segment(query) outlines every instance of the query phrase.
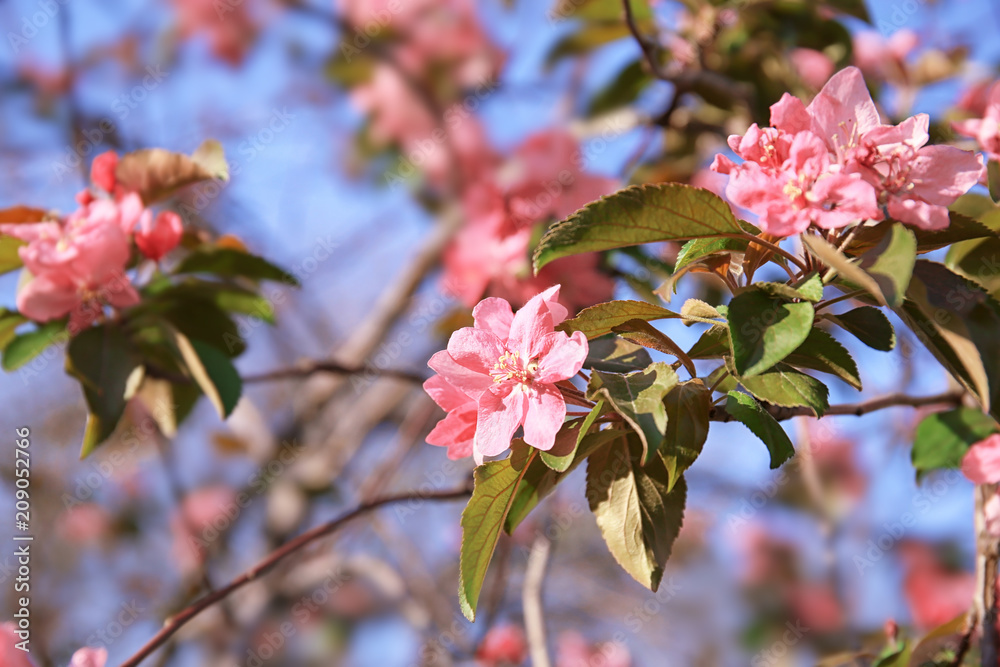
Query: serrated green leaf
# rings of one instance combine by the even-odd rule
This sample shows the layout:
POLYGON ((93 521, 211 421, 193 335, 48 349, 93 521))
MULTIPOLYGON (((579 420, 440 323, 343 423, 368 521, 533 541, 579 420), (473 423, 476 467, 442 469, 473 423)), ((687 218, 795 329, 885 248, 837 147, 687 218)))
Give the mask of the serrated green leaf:
POLYGON ((667 473, 667 492, 671 491, 681 476, 694 462, 700 454, 708 436, 711 405, 711 393, 701 380, 693 379, 682 383, 670 391, 665 398, 665 405, 667 413, 667 431, 661 449, 661 453, 667 473))
POLYGON ((802 243, 812 255, 829 267, 835 270, 844 279, 853 285, 865 290, 875 298, 880 305, 887 305, 887 299, 877 281, 859 266, 857 262, 850 259, 821 237, 808 235, 801 235, 802 243))
POLYGON ((743 424, 760 439, 764 442, 770 453, 770 464, 771 470, 777 468, 795 454, 794 448, 791 441, 783 429, 770 413, 763 409, 753 397, 736 391, 729 391, 726 406, 727 412, 736 420, 743 424))
POLYGON ((568 218, 551 226, 541 240, 534 253, 534 264, 536 272, 550 262, 561 257, 587 252, 604 250, 646 243, 711 236, 722 233, 744 234, 727 203, 714 193, 682 184, 671 183, 630 187, 591 203, 568 218))
POLYGON ((799 299, 814 302, 821 301, 823 294, 823 285, 820 276, 814 273, 796 286, 773 282, 758 282, 753 284, 753 288, 759 289, 768 295, 788 299, 799 299))
POLYGON ((606 543, 617 562, 637 581, 654 592, 659 588, 665 566, 682 523, 687 490, 682 476, 669 492, 669 476, 662 458, 656 457, 644 466, 642 447, 635 436, 620 440, 592 455, 588 461, 586 495, 606 543))
POLYGON ((890 232, 876 247, 862 255, 860 265, 878 284, 889 305, 896 306, 901 304, 910 281, 916 259, 916 239, 912 231, 901 223, 894 223, 890 232))
POLYGON ((726 326, 718 325, 714 325, 705 331, 699 339, 688 351, 688 355, 694 359, 703 359, 723 357, 730 354, 730 349, 728 329, 726 326))
POLYGON ((666 432, 667 416, 663 400, 666 394, 679 383, 679 379, 671 367, 663 362, 655 362, 646 369, 627 374, 608 373, 594 370, 587 391, 587 398, 594 401, 604 399, 637 433, 643 445, 644 461, 648 462, 659 449, 666 432))
POLYGON ((586 417, 567 421, 557 435, 555 444, 551 450, 539 452, 540 458, 545 465, 556 472, 565 472, 572 465, 581 442, 589 433, 591 428, 598 417, 605 412, 605 401, 598 401, 586 417))
POLYGON ((693 378, 698 374, 692 361, 680 346, 664 333, 656 329, 650 324, 644 320, 635 319, 614 328, 614 332, 620 335, 627 340, 647 348, 652 349, 676 357, 693 378))
POLYGON ((791 367, 785 363, 779 363, 762 373, 751 377, 740 377, 730 367, 730 372, 734 374, 739 382, 748 392, 761 401, 784 407, 807 407, 812 409, 818 417, 822 416, 829 407, 828 398, 829 392, 827 387, 820 381, 791 367))
POLYGON ((29 362, 51 345, 69 339, 65 329, 67 322, 63 319, 44 324, 32 331, 15 335, 9 342, 3 350, 2 367, 7 371, 17 370, 29 362))
POLYGON ((464 615, 471 621, 475 621, 475 612, 484 579, 517 487, 534 458, 535 449, 531 448, 521 461, 515 459, 515 453, 505 460, 488 462, 476 468, 474 472, 475 483, 473 493, 462 515, 461 524, 463 534, 460 552, 459 577, 459 601, 464 615))
POLYGON ((743 377, 750 377, 762 373, 783 359, 805 341, 812 327, 814 315, 813 304, 806 302, 790 303, 778 297, 772 297, 760 290, 749 289, 735 296, 729 304, 729 331, 735 369, 743 377))
POLYGON ((870 348, 881 351, 891 351, 896 345, 896 336, 892 325, 886 316, 877 308, 870 306, 863 306, 838 315, 826 315, 825 319, 841 327, 870 348))
POLYGON ((859 391, 862 389, 862 383, 856 363, 848 350, 827 332, 814 326, 805 342, 792 353, 785 358, 785 363, 793 366, 807 368, 835 375, 859 391))
POLYGON ((589 341, 588 355, 584 363, 584 368, 620 373, 626 373, 645 368, 652 364, 652 359, 646 349, 641 346, 621 338, 613 334, 609 334, 589 341))
POLYGON ((16 336, 16 329, 29 320, 16 312, 10 311, 0 308, 0 351, 4 350, 7 346, 16 336))
POLYGON ((556 329, 569 333, 581 330, 590 340, 611 333, 615 327, 634 319, 639 319, 647 321, 669 318, 679 318, 677 314, 667 309, 642 301, 621 300, 608 302, 585 308, 575 317, 562 322, 556 329))
POLYGON ((727 238, 709 238, 692 239, 685 242, 678 253, 675 265, 675 271, 679 271, 690 264, 709 255, 721 252, 745 252, 749 244, 748 239, 727 238))
MULTIPOLYGON (((621 430, 606 429, 589 433, 581 441, 573 460, 567 469, 562 472, 556 471, 546 465, 537 457, 530 462, 522 479, 519 483, 504 523, 504 531, 510 535, 538 503, 552 492, 556 486, 592 454, 612 441, 625 437, 626 432, 621 430)), ((513 442, 523 444, 520 439, 513 442)))
POLYGON ((687 299, 683 305, 680 313, 685 325, 689 326, 697 322, 708 323, 715 325, 718 319, 723 317, 720 311, 716 308, 705 302, 698 299, 687 299))
POLYGON ((916 471, 921 475, 932 470, 944 468, 960 468, 963 457, 971 446, 994 433, 1000 432, 1000 428, 992 418, 978 410, 970 408, 958 408, 951 410, 932 414, 922 419, 916 430, 911 455, 911 460, 916 471))

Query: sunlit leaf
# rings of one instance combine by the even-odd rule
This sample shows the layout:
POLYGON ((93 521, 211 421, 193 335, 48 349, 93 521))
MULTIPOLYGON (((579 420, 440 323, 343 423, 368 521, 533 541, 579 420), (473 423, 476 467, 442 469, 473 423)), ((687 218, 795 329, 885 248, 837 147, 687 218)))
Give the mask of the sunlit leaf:
POLYGON ((742 377, 750 377, 763 372, 782 360, 805 341, 812 327, 814 315, 813 305, 807 302, 790 303, 780 298, 770 296, 761 290, 751 288, 738 294, 729 304, 729 330, 734 362, 736 370, 742 377))
POLYGON ((770 466, 773 470, 792 457, 795 453, 792 443, 785 431, 769 412, 763 409, 756 400, 752 397, 737 391, 729 391, 725 410, 736 420, 742 423, 764 442, 770 453, 770 466))

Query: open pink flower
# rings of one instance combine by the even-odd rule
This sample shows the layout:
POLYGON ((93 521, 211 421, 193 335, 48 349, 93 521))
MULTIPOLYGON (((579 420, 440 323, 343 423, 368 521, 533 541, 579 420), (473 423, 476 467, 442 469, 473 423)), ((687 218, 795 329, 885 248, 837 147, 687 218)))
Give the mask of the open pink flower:
MULTIPOLYGON (((474 310, 475 326, 461 329, 452 335, 447 350, 450 360, 442 363, 443 357, 432 359, 432 367, 454 388, 475 400, 477 408, 476 423, 472 454, 477 463, 482 463, 484 457, 498 455, 508 448, 516 430, 523 425, 525 442, 539 449, 548 451, 554 444, 556 435, 565 420, 566 404, 555 383, 571 378, 580 370, 588 352, 587 339, 580 331, 570 335, 555 331, 555 326, 565 319, 568 312, 558 301, 559 285, 533 297, 515 316, 508 302, 498 298, 484 299, 474 310)), ((460 424, 458 411, 467 409, 464 403, 455 403, 453 423, 460 424)))
POLYGON ((1000 160, 1000 81, 990 88, 983 113, 983 117, 956 122, 952 124, 954 130, 962 135, 975 138, 990 160, 1000 160))
POLYGON ((983 484, 1000 482, 1000 434, 994 434, 970 447, 963 458, 961 465, 961 470, 966 477, 976 484, 983 484))
POLYGON ((135 233, 134 238, 139 249, 145 256, 157 262, 178 245, 183 235, 183 226, 179 215, 172 211, 161 211, 154 220, 151 212, 147 210, 140 220, 140 227, 135 233))
MULTIPOLYGON (((441 351, 432 356, 427 365, 439 373, 424 382, 423 387, 428 394, 447 414, 425 438, 429 444, 447 447, 448 458, 458 460, 472 455, 476 429, 478 406, 475 397, 467 394, 450 382, 445 376, 453 378, 474 373, 457 364, 446 351, 441 351)), ((468 378, 474 383, 477 378, 468 378)))
POLYGON ((790 61, 802 81, 813 90, 821 88, 833 73, 835 66, 829 56, 818 50, 806 48, 794 48, 789 55, 790 61))
POLYGON ((19 291, 17 297, 18 308, 29 319, 44 322, 70 315, 70 329, 76 331, 94 322, 106 304, 122 309, 137 304, 139 297, 124 271, 130 256, 128 229, 143 210, 137 195, 130 194, 120 202, 103 199, 97 200, 77 210, 62 223, 48 222, 26 225, 0 225, 0 232, 27 241, 27 245, 19 248, 19 254, 32 278, 19 291))
POLYGON ((107 650, 103 648, 82 648, 75 652, 68 667, 105 667, 107 659, 107 650))

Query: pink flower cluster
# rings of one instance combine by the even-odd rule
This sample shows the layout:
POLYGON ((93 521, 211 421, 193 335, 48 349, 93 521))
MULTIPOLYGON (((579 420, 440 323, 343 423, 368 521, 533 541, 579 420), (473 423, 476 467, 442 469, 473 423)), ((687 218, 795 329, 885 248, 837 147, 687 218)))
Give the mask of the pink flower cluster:
MULTIPOLYGON (((0 624, 0 667, 33 667, 33 663, 29 658, 27 652, 16 647, 21 640, 16 623, 10 622, 0 624)), ((83 648, 75 652, 68 667, 104 667, 107 660, 107 649, 83 648)))
POLYGON ((28 242, 18 250, 30 277, 17 294, 17 308, 26 317, 40 323, 70 315, 70 330, 75 333, 98 319, 105 306, 124 308, 138 304, 139 297, 125 272, 131 256, 130 242, 133 238, 144 255, 157 261, 179 243, 182 233, 181 220, 175 212, 163 211, 154 218, 137 193, 122 190, 115 178, 117 155, 110 151, 96 158, 92 166, 92 180, 96 186, 114 197, 97 198, 87 189, 76 196, 80 207, 61 221, 0 225, 0 233, 28 242))
POLYGON ((758 214, 761 231, 781 237, 802 233, 811 226, 832 230, 868 219, 881 221, 886 213, 893 219, 925 229, 942 229, 950 224, 947 207, 979 181, 983 168, 980 156, 949 146, 927 146, 929 117, 920 113, 895 126, 883 124, 859 69, 850 66, 833 76, 809 105, 786 93, 771 109, 771 127, 761 128, 754 124, 744 136, 730 136, 728 145, 744 160, 740 165, 723 155, 718 155, 711 168, 731 177, 725 193, 734 204, 758 214))
POLYGON ((953 129, 961 135, 975 138, 989 160, 1000 161, 1000 80, 991 86, 985 96, 985 102, 982 117, 953 123, 953 129))
POLYGON ((468 187, 462 200, 467 222, 445 254, 445 287, 465 304, 472 307, 486 292, 520 304, 550 285, 561 282, 567 285, 561 296, 563 303, 574 310, 611 299, 614 286, 613 279, 598 270, 599 256, 595 254, 578 255, 558 260, 543 268, 537 276, 532 275, 529 253, 530 244, 539 224, 564 218, 588 203, 615 190, 617 181, 585 173, 578 142, 567 132, 553 130, 533 135, 514 151, 508 160, 484 172, 482 178, 468 187))
POLYGON ((566 403, 556 383, 570 379, 579 372, 588 353, 588 341, 582 332, 574 332, 572 336, 554 329, 569 313, 558 301, 559 285, 531 298, 515 315, 507 301, 497 298, 485 299, 474 308, 474 327, 461 328, 451 336, 447 349, 432 356, 428 364, 438 374, 424 382, 424 388, 436 403, 448 413, 426 438, 429 444, 448 447, 448 458, 459 459, 472 455, 478 465, 485 457, 498 455, 508 448, 517 428, 524 426, 524 442, 540 450, 550 450, 566 417, 566 403))

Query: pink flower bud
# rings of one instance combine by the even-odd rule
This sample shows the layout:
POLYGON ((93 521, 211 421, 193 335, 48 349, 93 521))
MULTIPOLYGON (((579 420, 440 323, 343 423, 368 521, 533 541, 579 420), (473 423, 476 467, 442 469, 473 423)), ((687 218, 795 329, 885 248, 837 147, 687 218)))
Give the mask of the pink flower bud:
POLYGON ((117 181, 115 174, 119 158, 116 152, 112 151, 108 151, 95 157, 91 165, 91 180, 96 186, 109 193, 113 193, 117 181))
POLYGON ((152 222, 150 216, 144 216, 141 221, 139 230, 135 234, 135 240, 141 252, 148 258, 158 261, 178 245, 183 233, 183 229, 180 217, 174 211, 161 211, 152 222))

